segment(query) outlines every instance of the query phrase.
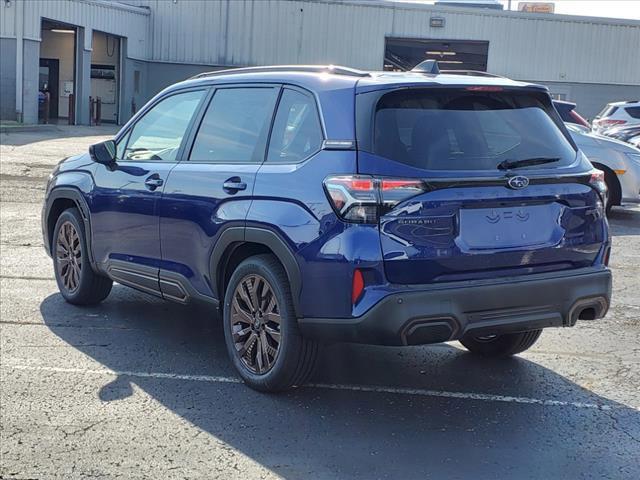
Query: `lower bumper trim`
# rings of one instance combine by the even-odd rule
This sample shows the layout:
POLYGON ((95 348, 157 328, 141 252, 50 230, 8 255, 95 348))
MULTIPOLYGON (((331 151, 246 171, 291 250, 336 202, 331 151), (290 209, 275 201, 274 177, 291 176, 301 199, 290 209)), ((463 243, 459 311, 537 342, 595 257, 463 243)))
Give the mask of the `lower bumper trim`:
POLYGON ((459 339, 468 334, 476 336, 510 333, 553 327, 572 326, 579 320, 592 320, 604 317, 609 307, 611 294, 611 271, 600 267, 572 275, 547 275, 533 279, 523 277, 513 278, 514 282, 465 286, 433 290, 414 290, 388 295, 363 315, 355 318, 303 318, 298 321, 303 335, 323 340, 385 345, 414 345, 436 343, 459 339))

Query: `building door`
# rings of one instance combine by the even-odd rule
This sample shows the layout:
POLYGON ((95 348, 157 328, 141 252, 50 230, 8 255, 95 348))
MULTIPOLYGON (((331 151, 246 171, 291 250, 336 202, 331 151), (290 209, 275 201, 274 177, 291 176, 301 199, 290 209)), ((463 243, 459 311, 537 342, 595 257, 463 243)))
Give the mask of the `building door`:
POLYGON ((469 70, 486 72, 488 55, 489 41, 463 40, 416 39, 406 38, 386 38, 385 47, 384 70, 401 71, 410 70, 422 61, 429 59, 437 60, 441 70, 469 70))
MULTIPOLYGON (((49 113, 48 118, 58 118, 59 92, 59 59, 53 59, 41 58, 39 65, 39 92, 45 93, 49 93, 49 113)), ((41 111, 39 109, 40 116, 43 116, 41 111)))

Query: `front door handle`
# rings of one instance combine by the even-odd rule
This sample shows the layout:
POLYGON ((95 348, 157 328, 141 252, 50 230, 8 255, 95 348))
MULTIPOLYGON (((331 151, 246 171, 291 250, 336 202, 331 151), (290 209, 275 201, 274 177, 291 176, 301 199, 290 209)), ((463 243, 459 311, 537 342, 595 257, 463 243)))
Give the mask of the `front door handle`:
POLYGON ((223 189, 228 193, 236 193, 237 191, 246 190, 247 184, 241 181, 240 177, 232 177, 228 179, 223 183, 223 189))
POLYGON ((159 176, 158 174, 154 174, 150 176, 145 180, 145 184, 148 189, 152 191, 163 185, 163 181, 159 176))

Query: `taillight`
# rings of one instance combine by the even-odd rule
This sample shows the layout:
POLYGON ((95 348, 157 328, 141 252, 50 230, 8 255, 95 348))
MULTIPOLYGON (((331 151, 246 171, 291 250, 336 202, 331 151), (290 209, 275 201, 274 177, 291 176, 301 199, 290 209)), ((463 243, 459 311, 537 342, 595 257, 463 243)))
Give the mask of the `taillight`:
POLYGON ((576 123, 584 126, 588 128, 590 127, 589 123, 579 114, 574 110, 569 111, 569 115, 573 118, 576 123))
POLYGON ((610 127, 616 125, 621 125, 627 123, 626 120, 615 120, 607 119, 605 120, 599 120, 598 122, 598 126, 603 127, 610 127))
POLYGON ((595 169, 591 171, 591 176, 589 182, 598 192, 604 205, 606 205, 607 201, 608 191, 605 180, 605 173, 600 170, 595 169))
POLYGON ((324 187, 336 213, 344 220, 356 223, 377 223, 379 216, 387 212, 401 201, 425 191, 424 181, 412 179, 384 178, 360 175, 344 175, 342 176, 329 176, 324 181, 324 187))

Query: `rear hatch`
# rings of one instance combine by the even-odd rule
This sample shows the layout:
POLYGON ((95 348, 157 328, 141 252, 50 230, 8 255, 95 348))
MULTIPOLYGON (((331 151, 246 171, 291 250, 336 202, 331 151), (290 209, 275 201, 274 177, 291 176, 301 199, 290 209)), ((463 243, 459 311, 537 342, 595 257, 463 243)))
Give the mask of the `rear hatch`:
POLYGON ((593 174, 590 164, 574 145, 545 92, 539 90, 465 86, 457 88, 407 88, 384 92, 371 92, 359 95, 358 172, 362 179, 371 178, 378 187, 379 207, 377 215, 386 276, 391 283, 412 284, 477 279, 545 272, 585 267, 593 264, 607 236, 601 200, 601 176, 593 174))

